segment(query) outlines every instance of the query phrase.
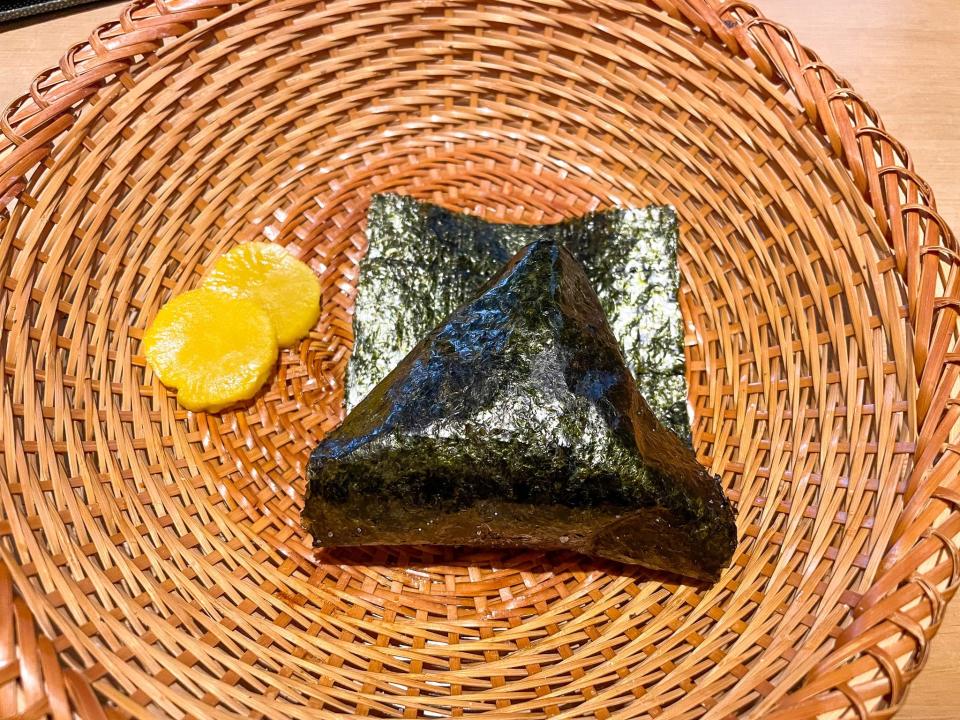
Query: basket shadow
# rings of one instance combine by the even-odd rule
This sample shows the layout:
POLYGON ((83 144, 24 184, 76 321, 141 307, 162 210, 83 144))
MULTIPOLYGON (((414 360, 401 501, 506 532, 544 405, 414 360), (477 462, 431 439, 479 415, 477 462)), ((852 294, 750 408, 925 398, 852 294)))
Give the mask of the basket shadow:
POLYGON ((712 583, 671 573, 589 556, 566 550, 540 550, 509 548, 424 545, 394 546, 369 545, 362 546, 317 548, 313 557, 317 564, 348 566, 373 566, 400 569, 431 570, 435 571, 477 568, 490 572, 569 573, 587 574, 599 571, 605 574, 618 577, 629 577, 638 583, 655 582, 672 587, 683 585, 699 588, 709 587, 712 583))

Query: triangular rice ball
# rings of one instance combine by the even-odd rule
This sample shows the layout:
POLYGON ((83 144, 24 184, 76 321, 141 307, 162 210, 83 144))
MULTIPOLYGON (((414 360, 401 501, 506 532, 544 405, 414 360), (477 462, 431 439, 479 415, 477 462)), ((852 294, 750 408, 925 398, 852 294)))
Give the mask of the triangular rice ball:
POLYGON ((422 544, 506 546, 566 549, 704 579, 714 579, 729 562, 736 543, 733 514, 717 480, 698 464, 691 450, 661 426, 640 396, 583 268, 563 246, 541 240, 525 247, 471 300, 425 337, 313 452, 309 466, 309 489, 302 521, 319 545, 422 544))

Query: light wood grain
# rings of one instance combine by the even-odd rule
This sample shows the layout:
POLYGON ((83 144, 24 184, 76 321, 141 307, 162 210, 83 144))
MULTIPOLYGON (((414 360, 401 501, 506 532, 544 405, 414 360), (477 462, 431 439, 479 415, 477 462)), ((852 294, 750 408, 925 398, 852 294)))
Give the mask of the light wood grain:
MULTIPOLYGON (((960 227, 960 84, 957 80, 960 21, 960 2, 953 0, 758 0, 757 4, 772 18, 790 27, 802 42, 815 49, 826 61, 846 77, 878 109, 888 129, 911 150, 917 170, 935 190, 941 212, 954 228, 960 227)), ((0 105, 26 90, 36 72, 56 63, 64 48, 84 38, 93 26, 117 16, 120 3, 112 3, 29 22, 0 27, 0 105)), ((898 720, 956 720, 960 715, 960 605, 954 603, 935 642, 928 666, 914 683, 898 720)))
POLYGON ((40 70, 56 66, 63 52, 72 45, 85 39, 97 25, 117 18, 125 2, 97 4, 75 11, 42 16, 38 18, 0 25, 0 106, 5 106, 16 96, 28 91, 31 81, 40 70))

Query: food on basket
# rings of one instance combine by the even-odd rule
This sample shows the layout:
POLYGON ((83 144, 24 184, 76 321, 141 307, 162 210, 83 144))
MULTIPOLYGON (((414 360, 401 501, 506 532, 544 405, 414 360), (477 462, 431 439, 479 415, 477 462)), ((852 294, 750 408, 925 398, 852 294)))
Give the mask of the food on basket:
POLYGON ((584 267, 560 243, 547 239, 527 245, 469 301, 429 332, 314 451, 309 462, 307 500, 301 519, 318 545, 425 544, 561 548, 712 581, 730 561, 736 543, 735 518, 717 480, 699 465, 691 449, 658 422, 638 391, 584 267))
POLYGON ((688 441, 690 436, 677 259, 677 222, 673 208, 661 206, 629 209, 612 209, 549 225, 497 224, 397 194, 374 195, 367 214, 368 253, 362 261, 353 323, 355 340, 347 371, 346 390, 347 410, 351 409, 405 356, 420 339, 481 287, 511 256, 533 240, 548 239, 564 243, 574 256, 584 265, 639 388, 662 423, 688 441))
POLYGON ((279 244, 261 242, 248 242, 235 247, 217 259, 204 281, 205 286, 254 301, 266 310, 273 322, 280 347, 290 347, 304 337, 318 321, 320 312, 320 285, 316 274, 304 263, 298 260, 279 244))
POLYGON ((163 384, 177 389, 177 400, 185 409, 216 411, 253 397, 267 380, 277 359, 278 347, 288 347, 306 335, 319 318, 320 285, 312 270, 279 245, 251 241, 236 247, 217 259, 201 288, 175 297, 162 308, 143 338, 146 359, 163 384))
POLYGON ((216 411, 233 404, 253 397, 268 378, 277 358, 278 349, 275 330, 267 311, 251 300, 236 297, 208 288, 201 287, 175 297, 162 307, 144 337, 144 352, 148 362, 163 384, 176 389, 178 402, 186 409, 216 411))

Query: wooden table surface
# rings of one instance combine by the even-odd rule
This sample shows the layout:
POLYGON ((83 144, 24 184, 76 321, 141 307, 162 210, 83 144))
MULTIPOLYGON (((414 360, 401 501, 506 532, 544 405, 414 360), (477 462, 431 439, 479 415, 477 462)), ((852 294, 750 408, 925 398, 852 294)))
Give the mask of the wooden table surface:
MULTIPOLYGON (((960 0, 753 0, 768 16, 789 26, 800 39, 849 80, 880 113, 888 129, 910 149, 918 171, 934 189, 941 212, 954 229, 960 228, 960 0)), ((0 106, 27 89, 36 72, 56 63, 62 50, 84 37, 94 25, 116 17, 120 3, 105 3, 65 14, 0 26, 0 106)), ((898 720, 960 720, 960 599, 950 608, 925 670, 912 685, 906 705, 897 716, 898 720)))

